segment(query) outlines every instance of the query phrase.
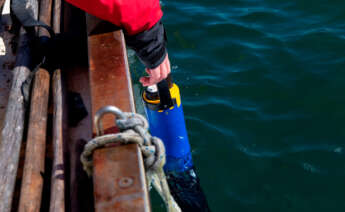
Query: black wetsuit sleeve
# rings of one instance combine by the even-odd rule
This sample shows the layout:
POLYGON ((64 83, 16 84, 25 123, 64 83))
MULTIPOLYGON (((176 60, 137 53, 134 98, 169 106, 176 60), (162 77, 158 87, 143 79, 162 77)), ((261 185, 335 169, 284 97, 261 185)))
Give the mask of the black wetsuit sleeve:
POLYGON ((135 35, 127 35, 125 32, 125 37, 127 46, 133 49, 143 64, 149 69, 153 69, 159 66, 164 60, 167 53, 166 46, 167 41, 164 27, 161 21, 160 21, 151 28, 135 35))

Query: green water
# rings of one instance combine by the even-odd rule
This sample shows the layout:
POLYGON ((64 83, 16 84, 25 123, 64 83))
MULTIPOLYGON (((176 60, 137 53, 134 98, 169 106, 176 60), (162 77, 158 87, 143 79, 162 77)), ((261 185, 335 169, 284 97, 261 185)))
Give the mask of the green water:
MULTIPOLYGON (((181 89, 187 125, 198 173, 212 209, 216 212, 252 212, 326 212, 345 212, 345 70, 345 0, 289 0, 209 0, 163 1, 164 21, 168 33, 169 43, 169 53, 173 68, 173 76, 181 89)), ((135 87, 139 86, 137 81, 142 68, 137 62, 132 65, 135 87)), ((165 211, 161 204, 155 196, 153 202, 154 211, 165 211)))

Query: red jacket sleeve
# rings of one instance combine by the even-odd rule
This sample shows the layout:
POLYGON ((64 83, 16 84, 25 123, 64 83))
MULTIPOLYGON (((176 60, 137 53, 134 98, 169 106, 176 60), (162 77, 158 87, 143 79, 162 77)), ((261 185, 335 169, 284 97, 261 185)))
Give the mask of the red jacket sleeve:
POLYGON ((151 28, 160 20, 163 14, 160 5, 159 0, 66 0, 66 1, 79 8, 99 18, 110 22, 124 29, 128 35, 134 35, 138 33, 142 32, 151 28))

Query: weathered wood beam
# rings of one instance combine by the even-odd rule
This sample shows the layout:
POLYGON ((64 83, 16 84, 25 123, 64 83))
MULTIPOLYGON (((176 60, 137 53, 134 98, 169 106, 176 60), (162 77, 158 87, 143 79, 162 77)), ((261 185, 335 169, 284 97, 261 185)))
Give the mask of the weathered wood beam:
POLYGON ((26 147, 24 170, 21 191, 19 206, 18 212, 35 212, 40 210, 43 185, 43 179, 45 162, 46 142, 47 117, 48 113, 49 88, 50 84, 50 75, 46 70, 40 69, 35 75, 32 93, 30 112, 28 133, 26 147))
MULTIPOLYGON (((137 145, 127 145, 123 146, 110 147, 96 150, 93 155, 94 166, 93 173, 95 204, 95 212, 117 211, 130 212, 145 212, 150 211, 150 205, 146 182, 142 156, 137 145)), ((112 105, 119 107, 122 111, 135 112, 134 102, 130 76, 124 39, 122 31, 115 31, 109 33, 91 34, 88 38, 90 83, 91 92, 92 118, 101 107, 112 105)), ((103 120, 103 125, 105 132, 112 133, 117 132, 115 126, 114 117, 106 116, 103 120)), ((90 27, 96 27, 88 23, 94 23, 94 21, 87 20, 88 31, 91 32, 90 27)))
MULTIPOLYGON (((52 14, 52 4, 53 0, 40 0, 39 16, 39 20, 44 23, 48 25, 49 26, 51 26, 52 14)), ((49 36, 49 34, 46 29, 42 28, 39 28, 39 36, 49 36)))
MULTIPOLYGON (((21 31, 19 47, 15 67, 13 71, 13 80, 5 117, 1 130, 0 139, 0 168, 1 172, 0 179, 0 212, 10 212, 17 173, 20 149, 23 137, 26 108, 24 104, 24 100, 21 89, 23 83, 27 78, 30 72, 31 65, 31 54, 28 35, 23 31, 21 31)), ((33 13, 37 19, 38 9, 37 1, 30 0, 30 4, 32 5, 33 13)))
POLYGON ((146 212, 151 211, 145 176, 145 171, 142 159, 142 155, 140 150, 137 145, 133 144, 125 145, 114 147, 103 148, 95 151, 93 158, 94 167, 93 176, 95 195, 95 212, 110 212, 114 211, 131 212, 146 212))
POLYGON ((61 18, 62 8, 62 4, 61 0, 54 0, 53 14, 53 18, 52 25, 55 32, 56 33, 60 33, 61 31, 61 18))
POLYGON ((51 187, 50 212, 65 212, 65 177, 64 154, 64 135, 66 128, 63 122, 64 108, 64 100, 62 94, 62 87, 61 72, 60 70, 56 70, 53 76, 53 102, 54 106, 53 123, 53 150, 54 154, 52 174, 51 187))
MULTIPOLYGON (((40 210, 41 205, 44 176, 46 145, 47 130, 48 108, 50 81, 50 75, 48 71, 43 68, 39 68, 38 72, 35 74, 34 85, 32 91, 32 99, 30 109, 29 125, 26 149, 24 169, 23 178, 21 186, 21 193, 18 212, 34 212, 40 210)), ((40 0, 39 20, 51 26, 51 16, 52 0, 40 0)), ((39 28, 39 36, 49 36, 48 32, 39 28)))
MULTIPOLYGON (((53 117, 53 149, 54 155, 52 172, 51 187, 50 212, 65 212, 65 171, 64 152, 64 148, 66 128, 66 114, 64 84, 63 85, 61 70, 55 70, 52 80, 53 88, 52 92, 53 98, 53 106, 54 110, 53 117)), ((60 33, 61 7, 61 0, 54 0, 53 17, 53 28, 56 33, 60 33)))

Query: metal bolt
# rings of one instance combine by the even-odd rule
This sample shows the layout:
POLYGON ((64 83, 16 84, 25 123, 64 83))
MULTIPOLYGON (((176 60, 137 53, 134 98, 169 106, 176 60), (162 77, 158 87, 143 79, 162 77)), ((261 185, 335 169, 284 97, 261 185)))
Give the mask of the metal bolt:
POLYGON ((130 177, 124 177, 120 179, 119 183, 119 187, 122 188, 127 188, 133 185, 133 181, 135 181, 130 177))

